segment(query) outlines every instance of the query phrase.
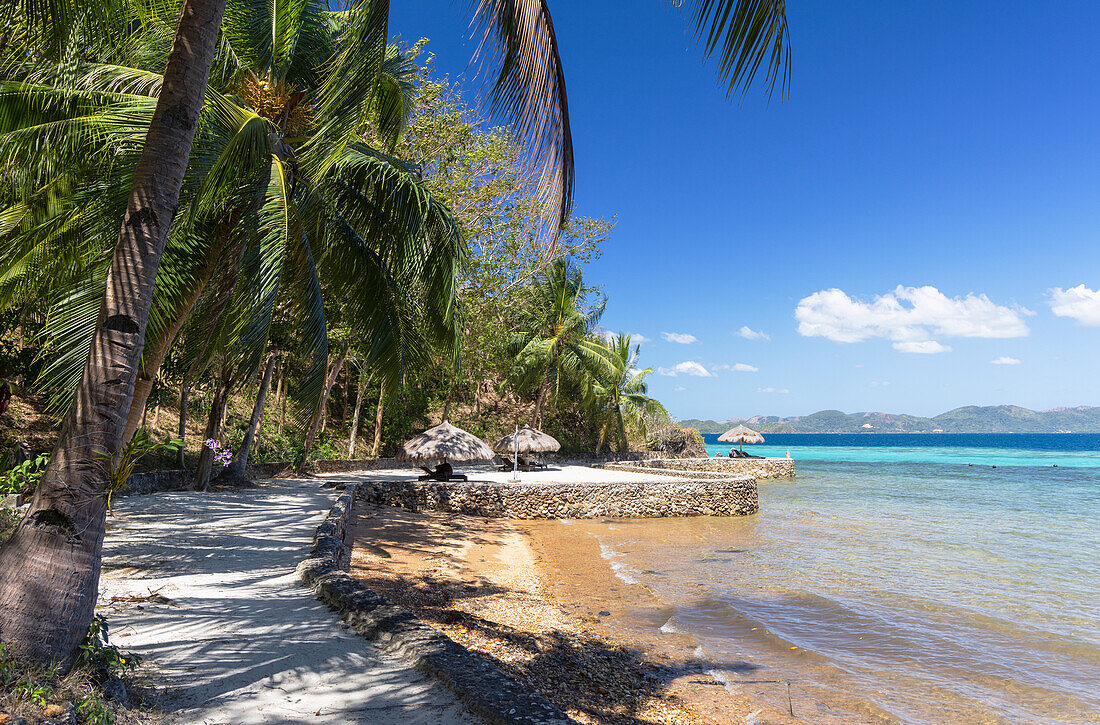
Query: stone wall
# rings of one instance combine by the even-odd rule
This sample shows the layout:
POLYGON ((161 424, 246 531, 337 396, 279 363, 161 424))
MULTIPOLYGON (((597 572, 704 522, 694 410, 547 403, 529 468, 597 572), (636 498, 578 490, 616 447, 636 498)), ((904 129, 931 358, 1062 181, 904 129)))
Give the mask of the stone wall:
POLYGON ((401 468, 409 467, 411 464, 399 462, 392 458, 378 458, 376 459, 318 460, 311 463, 308 470, 312 473, 328 473, 401 468))
POLYGON ((693 480, 666 482, 639 482, 514 484, 500 483, 363 481, 358 484, 360 498, 371 503, 403 507, 412 510, 425 509, 446 511, 488 517, 524 519, 553 519, 621 517, 657 518, 705 515, 716 516, 746 515, 758 512, 757 481, 748 477, 693 480))
MULTIPOLYGON (((187 490, 193 481, 194 471, 187 469, 171 469, 135 473, 131 476, 127 485, 117 495, 140 495, 163 491, 187 490)), ((311 462, 307 468, 308 474, 321 473, 329 473, 400 468, 408 466, 391 458, 380 459, 322 460, 311 462)), ((293 471, 293 463, 285 461, 248 464, 247 469, 250 478, 263 479, 291 475, 293 471)), ((215 471, 211 481, 215 483, 219 471, 215 471)))
POLYGON ((537 454, 546 461, 561 465, 589 465, 617 461, 642 461, 661 458, 663 454, 659 452, 648 451, 638 452, 625 452, 617 453, 608 451, 600 454, 556 453, 537 454))
POLYGON ((756 479, 783 478, 795 477, 794 460, 785 458, 742 458, 712 457, 710 458, 678 459, 658 459, 624 462, 620 461, 604 464, 596 464, 594 467, 615 470, 646 472, 653 472, 653 469, 661 469, 675 476, 675 471, 700 472, 716 472, 741 476, 751 476, 756 479))

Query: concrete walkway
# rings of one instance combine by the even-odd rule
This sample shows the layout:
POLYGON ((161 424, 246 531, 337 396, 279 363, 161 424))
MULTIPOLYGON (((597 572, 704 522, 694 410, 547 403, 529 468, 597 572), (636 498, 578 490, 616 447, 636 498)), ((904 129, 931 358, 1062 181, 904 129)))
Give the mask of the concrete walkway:
POLYGON ((171 723, 248 725, 254 723, 351 724, 477 723, 446 689, 342 626, 337 617, 298 583, 294 567, 308 554, 314 530, 333 503, 334 491, 320 488, 320 481, 269 481, 255 489, 210 493, 171 492, 115 499, 115 515, 108 519, 99 612, 107 615, 112 642, 147 659, 170 690, 166 708, 176 711, 171 723), (152 590, 159 596, 143 602, 112 602, 112 597, 146 595, 152 590))

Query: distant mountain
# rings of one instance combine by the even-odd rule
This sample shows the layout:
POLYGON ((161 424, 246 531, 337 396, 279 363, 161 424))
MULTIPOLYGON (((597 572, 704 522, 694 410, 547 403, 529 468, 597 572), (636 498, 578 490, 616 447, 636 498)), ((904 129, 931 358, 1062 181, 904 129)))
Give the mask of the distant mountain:
POLYGON ((693 428, 703 434, 720 434, 733 427, 743 421, 739 419, 719 422, 712 420, 685 419, 677 422, 679 426, 686 428, 693 428))
POLYGON ((740 423, 764 433, 1034 433, 1100 433, 1100 407, 1057 408, 1039 412, 1016 406, 964 406, 930 418, 901 414, 870 412, 844 413, 838 410, 824 410, 805 416, 786 418, 774 416, 758 416, 721 421, 689 419, 680 422, 680 426, 697 428, 701 433, 721 433, 740 423))

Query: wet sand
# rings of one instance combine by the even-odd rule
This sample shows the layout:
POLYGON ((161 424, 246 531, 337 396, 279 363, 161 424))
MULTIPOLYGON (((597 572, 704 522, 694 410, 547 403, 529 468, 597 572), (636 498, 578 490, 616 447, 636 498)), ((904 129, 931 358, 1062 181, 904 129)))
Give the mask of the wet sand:
MULTIPOLYGON (((510 675, 537 689, 582 723, 740 723, 762 725, 796 722, 784 713, 766 712, 747 696, 724 686, 708 673, 716 664, 698 655, 698 642, 688 634, 660 630, 672 614, 644 585, 621 580, 602 556, 597 540, 564 521, 510 521, 432 512, 414 512, 359 503, 355 513, 352 573, 374 589, 415 610, 422 619, 463 645, 495 658, 510 675)), ((732 670, 747 663, 725 662, 721 669, 732 670)))

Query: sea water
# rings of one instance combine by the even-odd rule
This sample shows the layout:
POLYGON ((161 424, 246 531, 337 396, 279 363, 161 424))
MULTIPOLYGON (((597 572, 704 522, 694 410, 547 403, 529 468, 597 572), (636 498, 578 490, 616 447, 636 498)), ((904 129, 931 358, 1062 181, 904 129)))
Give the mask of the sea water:
MULTIPOLYGON (((760 481, 760 512, 754 516, 619 522, 594 532, 623 572, 648 586, 673 612, 664 629, 693 633, 715 679, 729 689, 748 693, 776 712, 794 711, 798 720, 819 723, 1100 723, 1100 435, 888 436, 773 435, 752 453, 793 456, 797 478, 760 481)), ((711 437, 710 450, 725 452, 711 437)))

